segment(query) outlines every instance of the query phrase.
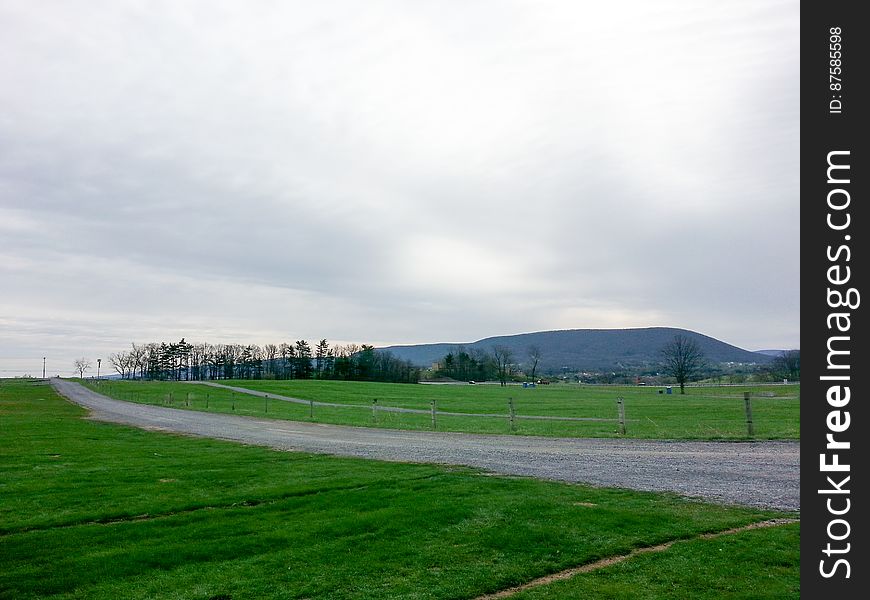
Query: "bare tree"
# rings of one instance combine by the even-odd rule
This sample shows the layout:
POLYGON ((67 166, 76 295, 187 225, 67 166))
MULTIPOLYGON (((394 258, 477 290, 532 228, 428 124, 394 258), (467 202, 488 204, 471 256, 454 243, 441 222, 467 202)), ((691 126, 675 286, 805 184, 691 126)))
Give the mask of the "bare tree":
POLYGON ((136 378, 136 371, 138 370, 139 378, 144 378, 147 365, 147 350, 145 346, 132 343, 131 346, 130 356, 133 364, 132 371, 132 377, 136 378))
POLYGON ((507 379, 510 373, 513 356, 512 351, 507 346, 498 345, 493 347, 492 354, 496 367, 497 372, 500 383, 503 387, 507 385, 507 379))
POLYGON ((675 378, 680 387, 680 393, 684 394, 685 383, 697 375, 706 365, 706 359, 699 345, 693 340, 681 335, 678 335, 661 350, 664 360, 663 372, 675 378))
POLYGON ((89 359, 82 357, 75 360, 74 365, 75 369, 79 372, 80 378, 84 378, 84 373, 92 368, 92 364, 89 359))
POLYGON ((777 376, 791 380, 800 380, 800 349, 796 350, 789 350, 784 352, 776 357, 771 364, 771 371, 777 376))
POLYGON ((265 363, 265 370, 267 374, 272 374, 274 371, 275 363, 279 353, 279 348, 274 344, 268 343, 263 348, 263 352, 265 363))
POLYGON ((123 379, 127 379, 133 367, 133 359, 130 353, 122 352, 117 353, 113 353, 108 356, 110 364, 121 377, 123 379))
POLYGON ((530 345, 527 350, 531 367, 530 376, 533 381, 535 380, 535 376, 536 370, 542 354, 539 346, 535 345, 530 345))
POLYGON ((198 380, 205 379, 206 371, 206 361, 209 351, 209 347, 207 343, 198 343, 191 346, 189 370, 191 379, 198 380))

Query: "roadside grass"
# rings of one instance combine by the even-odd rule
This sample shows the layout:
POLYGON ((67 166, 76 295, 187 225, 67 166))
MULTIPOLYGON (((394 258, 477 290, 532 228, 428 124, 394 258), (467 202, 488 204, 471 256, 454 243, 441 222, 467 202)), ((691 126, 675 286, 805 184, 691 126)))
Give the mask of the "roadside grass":
MULTIPOLYGON (((398 464, 276 451, 219 441, 164 434, 86 420, 84 410, 62 400, 43 382, 0 380, 0 598, 12 598, 471 598, 591 561, 672 540, 691 538, 783 515, 779 512, 707 504, 674 496, 485 475, 473 469, 398 464)), ((782 548, 772 530, 763 530, 748 547, 736 546, 721 569, 736 569, 760 591, 779 589, 766 572, 769 561, 778 561, 793 579, 798 575, 792 549, 782 548), (768 563, 751 562, 757 551, 769 554, 768 563)), ((652 578, 659 570, 655 561, 643 569, 652 578)))
POLYGON ((625 437, 653 439, 748 440, 743 391, 751 392, 754 439, 800 439, 800 385, 752 387, 691 387, 685 395, 659 393, 657 388, 633 386, 595 386, 564 384, 524 388, 520 386, 474 385, 419 385, 313 380, 230 380, 217 383, 302 399, 343 404, 348 407, 312 407, 303 405, 249 396, 214 387, 181 382, 140 382, 105 380, 98 382, 83 382, 93 389, 113 398, 152 404, 170 404, 175 407, 325 423, 418 430, 432 430, 430 414, 393 413, 371 408, 375 399, 379 405, 428 411, 434 401, 438 411, 502 415, 490 417, 436 415, 437 430, 473 433, 511 433, 508 417, 508 399, 512 397, 517 416, 514 434, 565 437, 619 437, 616 400, 623 397, 627 421, 625 437), (599 419, 586 421, 524 420, 524 415, 599 419))

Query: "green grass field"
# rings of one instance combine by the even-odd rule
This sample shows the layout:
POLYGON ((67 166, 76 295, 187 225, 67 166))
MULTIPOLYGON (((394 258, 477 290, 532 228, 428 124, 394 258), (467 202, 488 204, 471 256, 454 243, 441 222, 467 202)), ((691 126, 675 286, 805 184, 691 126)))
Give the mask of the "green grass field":
POLYGON ((486 433, 509 433, 508 399, 513 397, 516 413, 515 434, 572 437, 618 437, 616 399, 624 398, 627 437, 661 439, 747 439, 743 392, 751 393, 755 439, 800 439, 800 385, 741 387, 687 387, 687 394, 659 394, 657 388, 632 386, 597 386, 562 384, 524 388, 520 386, 476 385, 421 385, 307 380, 302 381, 234 380, 219 383, 304 399, 353 405, 345 408, 315 407, 313 420, 308 406, 271 400, 267 408, 264 399, 200 385, 184 383, 114 381, 102 380, 97 387, 93 381, 85 382, 93 389, 117 399, 156 404, 168 404, 171 393, 173 407, 339 424, 425 430, 433 428, 429 414, 372 413, 373 399, 380 405, 428 410, 434 400, 439 411, 465 413, 502 414, 502 418, 438 415, 436 427, 443 431, 486 433), (523 415, 597 418, 605 421, 546 421, 521 419, 523 415))
POLYGON ((85 411, 61 399, 43 382, 0 380, 0 598, 133 598, 222 600, 260 598, 471 598, 591 561, 672 540, 687 540, 660 554, 639 556, 614 567, 527 592, 535 597, 633 598, 648 585, 654 598, 798 598, 798 526, 777 527, 707 540, 696 539, 700 533, 720 531, 781 515, 770 511, 712 505, 673 496, 487 476, 470 469, 387 463, 274 451, 224 442, 169 435, 85 420, 85 411))

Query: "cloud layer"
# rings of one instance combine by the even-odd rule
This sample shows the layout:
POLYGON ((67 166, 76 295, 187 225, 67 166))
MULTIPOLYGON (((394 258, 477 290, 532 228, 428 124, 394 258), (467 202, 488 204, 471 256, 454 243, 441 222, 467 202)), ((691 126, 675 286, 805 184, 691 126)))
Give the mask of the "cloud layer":
POLYGON ((372 2, 144 3, 114 2, 0 2, 0 371, 41 368, 41 357, 49 353, 63 375, 76 355, 99 356, 138 341, 167 338, 261 342, 310 338, 387 343, 468 341, 491 335, 556 328, 667 325, 691 328, 746 348, 799 345, 798 172, 799 129, 798 2, 615 2, 594 10, 576 2, 372 2))

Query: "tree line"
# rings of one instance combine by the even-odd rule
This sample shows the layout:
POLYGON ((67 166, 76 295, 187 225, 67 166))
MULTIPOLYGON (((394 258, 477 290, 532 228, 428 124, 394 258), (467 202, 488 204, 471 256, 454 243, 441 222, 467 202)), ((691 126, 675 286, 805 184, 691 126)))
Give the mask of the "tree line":
MULTIPOLYGON (((504 386, 508 380, 521 378, 535 381, 537 367, 542 355, 539 346, 529 346, 525 351, 522 364, 515 363, 513 350, 505 346, 493 346, 489 352, 477 348, 467 349, 461 346, 442 357, 435 365, 434 376, 463 381, 478 381, 497 380, 504 386)), ((717 373, 717 367, 709 362, 699 344, 694 340, 678 334, 659 351, 660 359, 652 373, 656 377, 670 377, 680 386, 680 393, 685 394, 685 384, 717 373)), ((756 379, 767 381, 785 379, 792 381, 800 381, 800 350, 789 350, 776 357, 767 365, 755 367, 756 379)), ((603 382, 612 383, 606 376, 601 378, 603 382)), ((624 379, 637 379, 624 373, 624 379)), ((616 372, 609 374, 615 377, 616 372)))
MULTIPOLYGON (((507 381, 523 374, 518 364, 514 364, 514 351, 507 346, 496 345, 488 352, 476 348, 468 350, 461 346, 445 355, 437 364, 435 371, 436 377, 445 377, 457 380, 472 381, 498 380, 502 385, 506 385, 507 381)), ((541 357, 541 349, 533 344, 526 349, 527 359, 527 369, 524 376, 534 380, 538 363, 541 357)))
MULTIPOLYGON (((664 362, 662 368, 664 374, 674 378, 683 394, 686 383, 710 374, 711 366, 697 342, 680 335, 678 335, 661 350, 664 362)), ((794 349, 785 351, 776 356, 770 363, 757 368, 755 375, 759 381, 774 381, 778 380, 795 381, 800 381, 800 349, 794 349)))
POLYGON ((183 338, 178 342, 155 342, 143 344, 132 343, 130 350, 111 354, 108 358, 112 367, 124 379, 176 380, 263 379, 325 379, 415 383, 420 380, 420 369, 385 352, 376 352, 373 346, 353 344, 330 346, 325 338, 313 346, 304 339, 289 343, 259 345, 190 343, 183 338))

